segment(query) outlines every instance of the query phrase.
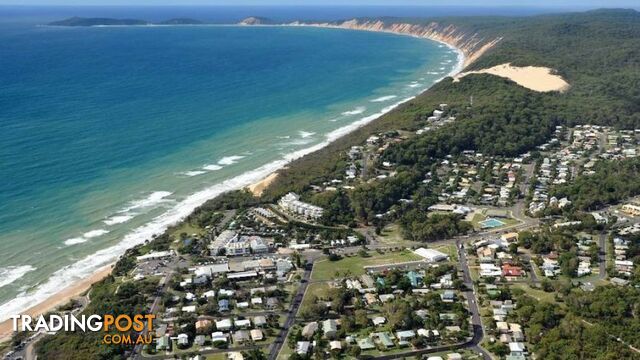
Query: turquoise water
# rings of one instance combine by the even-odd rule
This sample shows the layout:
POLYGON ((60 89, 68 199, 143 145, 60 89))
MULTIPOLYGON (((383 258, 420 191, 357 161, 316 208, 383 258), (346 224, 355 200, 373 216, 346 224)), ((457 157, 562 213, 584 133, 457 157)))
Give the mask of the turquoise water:
POLYGON ((489 218, 479 223, 481 224, 483 228, 494 228, 499 227, 504 225, 505 223, 499 220, 493 218, 489 218))
POLYGON ((41 300, 112 261, 128 247, 140 243, 218 193, 250 184, 294 158, 326 145, 329 141, 370 120, 400 101, 417 94, 456 67, 457 54, 447 47, 430 41, 379 33, 307 28, 211 26, 165 27, 62 28, 0 25, 0 256, 0 320, 20 310, 33 301, 41 300))

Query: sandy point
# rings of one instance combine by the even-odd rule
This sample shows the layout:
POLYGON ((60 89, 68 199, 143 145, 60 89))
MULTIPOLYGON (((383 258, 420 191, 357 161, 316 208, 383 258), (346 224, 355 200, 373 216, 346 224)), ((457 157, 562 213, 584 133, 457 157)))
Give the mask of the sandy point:
POLYGON ((277 178, 278 174, 278 173, 274 172, 269 175, 263 179, 253 184, 248 186, 247 188, 253 195, 257 197, 261 196, 265 189, 269 187, 272 182, 277 178))
MULTIPOLYGON (((21 315, 29 315, 33 317, 55 310, 58 307, 65 304, 71 300, 80 296, 92 287, 93 284, 105 278, 111 273, 112 265, 109 265, 102 268, 89 277, 75 283, 70 286, 63 289, 58 293, 51 297, 21 313, 21 315)), ((10 339, 13 331, 11 318, 0 323, 0 343, 10 339)))

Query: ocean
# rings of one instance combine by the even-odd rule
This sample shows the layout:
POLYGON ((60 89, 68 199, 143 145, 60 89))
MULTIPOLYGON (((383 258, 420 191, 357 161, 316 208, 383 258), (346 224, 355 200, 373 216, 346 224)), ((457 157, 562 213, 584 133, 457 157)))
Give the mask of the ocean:
POLYGON ((316 150, 426 89, 460 65, 457 51, 432 41, 393 34, 299 27, 175 26, 69 28, 40 26, 58 17, 23 14, 0 19, 0 239, 0 320, 6 319, 115 260, 126 248, 139 244, 190 213, 198 205, 224 191, 249 185, 298 157, 316 150))

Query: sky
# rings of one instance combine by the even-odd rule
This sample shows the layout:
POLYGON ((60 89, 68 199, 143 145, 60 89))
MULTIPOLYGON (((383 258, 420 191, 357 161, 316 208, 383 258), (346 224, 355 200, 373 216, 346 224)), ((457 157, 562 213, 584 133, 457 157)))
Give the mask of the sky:
POLYGON ((76 6, 85 5, 112 5, 116 6, 129 5, 163 6, 170 5, 210 5, 214 6, 227 5, 248 5, 252 6, 287 5, 352 5, 393 6, 403 5, 420 6, 472 6, 476 7, 485 6, 512 6, 545 7, 582 8, 615 7, 621 7, 640 8, 640 0, 484 0, 480 1, 476 0, 0 0, 0 5, 72 5, 76 6))

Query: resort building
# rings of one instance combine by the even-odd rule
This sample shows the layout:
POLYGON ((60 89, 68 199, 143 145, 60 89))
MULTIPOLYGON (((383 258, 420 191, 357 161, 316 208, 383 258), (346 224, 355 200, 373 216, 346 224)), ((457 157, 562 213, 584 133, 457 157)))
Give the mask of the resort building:
POLYGON ((303 202, 299 200, 300 196, 292 192, 282 197, 278 203, 279 207, 287 212, 303 216, 309 218, 314 219, 318 219, 322 217, 323 211, 321 207, 316 206, 303 202))

